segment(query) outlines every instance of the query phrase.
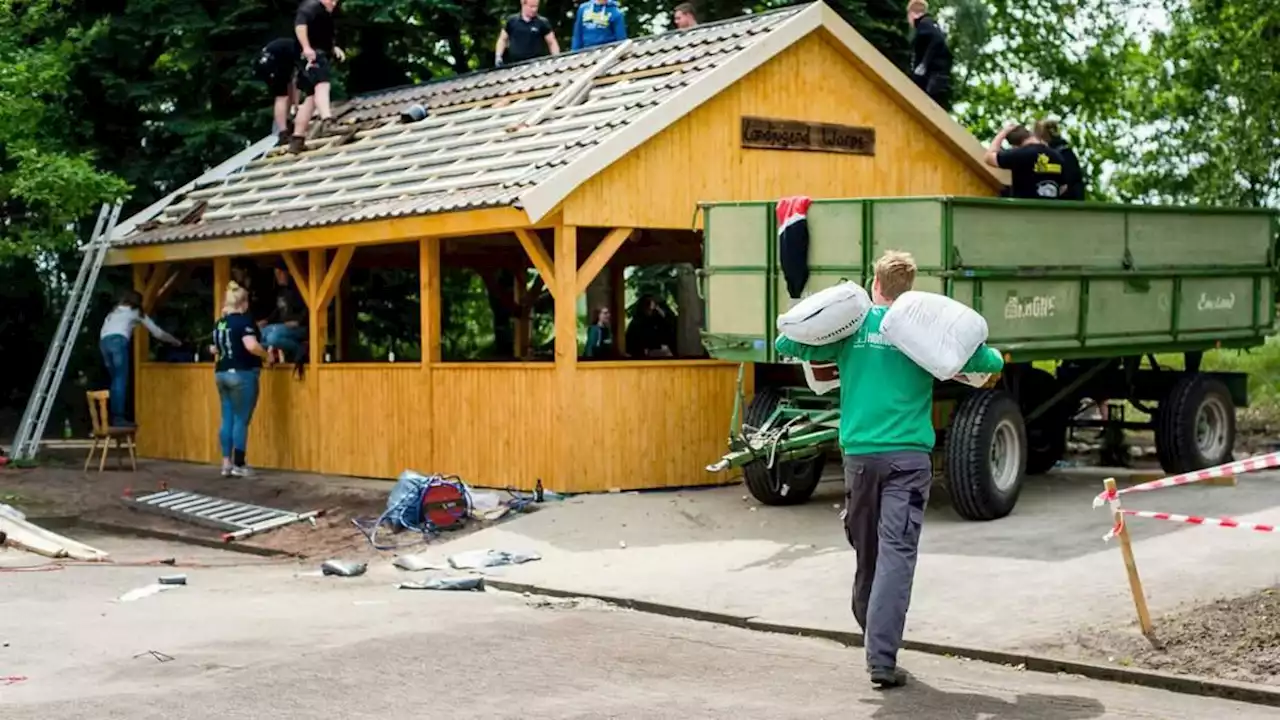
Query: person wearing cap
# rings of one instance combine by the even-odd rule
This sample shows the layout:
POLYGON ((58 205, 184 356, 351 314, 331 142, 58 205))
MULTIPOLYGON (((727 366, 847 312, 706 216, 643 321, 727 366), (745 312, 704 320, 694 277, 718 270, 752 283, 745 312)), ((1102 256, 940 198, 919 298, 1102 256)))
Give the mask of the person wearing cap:
POLYGON ((272 354, 272 359, 276 362, 284 362, 285 356, 295 362, 300 360, 303 342, 306 338, 308 319, 308 311, 299 291, 293 284, 287 265, 281 259, 274 268, 276 287, 276 298, 275 305, 266 320, 266 324, 262 329, 262 343, 272 354))

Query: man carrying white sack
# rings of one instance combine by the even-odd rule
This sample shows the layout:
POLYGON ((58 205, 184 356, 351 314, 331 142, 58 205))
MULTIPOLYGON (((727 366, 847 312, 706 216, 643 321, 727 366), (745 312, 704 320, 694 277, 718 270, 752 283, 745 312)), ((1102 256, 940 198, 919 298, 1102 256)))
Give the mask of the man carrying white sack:
MULTIPOLYGON (((775 344, 779 353, 802 360, 836 362, 841 382, 839 441, 843 452, 846 502, 843 517, 847 539, 856 551, 857 564, 852 603, 854 616, 864 633, 870 681, 879 688, 899 687, 907 680, 896 664, 905 626, 923 519, 932 480, 931 451, 936 441, 932 418, 933 377, 886 340, 879 328, 890 305, 914 285, 916 262, 909 253, 888 251, 876 262, 871 296, 875 304, 858 330, 849 337, 829 345, 808 346, 780 336, 775 344)), ((982 344, 964 366, 962 373, 997 373, 1004 367, 1000 353, 982 344)))

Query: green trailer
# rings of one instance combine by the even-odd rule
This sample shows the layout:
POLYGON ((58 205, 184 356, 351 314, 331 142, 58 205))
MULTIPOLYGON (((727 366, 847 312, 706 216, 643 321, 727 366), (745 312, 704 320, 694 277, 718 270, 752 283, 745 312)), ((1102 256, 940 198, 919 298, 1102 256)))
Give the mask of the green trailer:
MULTIPOLYGON (((1235 440, 1235 408, 1248 406, 1247 379, 1243 374, 1200 372, 1205 350, 1260 346, 1275 327, 1276 217, 1269 211, 1145 206, 946 197, 818 200, 810 207, 809 293, 848 279, 868 284, 874 259, 887 249, 911 251, 919 266, 915 289, 942 293, 968 304, 986 317, 990 344, 1004 352, 1008 364, 995 387, 977 389, 951 382, 935 385, 936 467, 960 516, 973 520, 994 520, 1012 512, 1025 476, 1045 472, 1063 458, 1071 426, 1101 427, 1112 437, 1128 429, 1153 429, 1160 463, 1171 474, 1228 462, 1235 440), (1082 419, 1080 405, 1090 399, 1100 403, 1127 401, 1150 415, 1150 422, 1128 422, 1119 411, 1104 419, 1082 419), (1183 370, 1161 365, 1157 356, 1174 353, 1185 357, 1183 370)), ((838 391, 819 395, 806 387, 799 364, 774 352, 775 319, 790 303, 779 263, 774 202, 701 204, 705 234, 702 292, 706 303, 705 345, 712 357, 743 362, 756 390, 748 403, 740 391, 727 453, 708 470, 741 469, 751 493, 764 504, 781 505, 804 503, 814 491, 828 455, 837 452, 838 391)))

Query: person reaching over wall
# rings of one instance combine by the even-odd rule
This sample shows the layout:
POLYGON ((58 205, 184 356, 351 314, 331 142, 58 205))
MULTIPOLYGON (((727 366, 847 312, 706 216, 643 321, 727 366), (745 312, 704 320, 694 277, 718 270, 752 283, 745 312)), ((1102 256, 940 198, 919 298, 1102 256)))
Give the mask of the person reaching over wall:
POLYGON ((627 36, 627 32, 624 14, 615 0, 587 0, 577 8, 572 43, 572 50, 578 50, 625 40, 627 36))
POLYGON ((295 34, 301 48, 301 60, 298 67, 298 89, 308 96, 298 110, 289 147, 291 153, 301 153, 304 149, 309 130, 318 135, 332 119, 331 102, 331 63, 333 59, 340 61, 346 59, 343 50, 335 44, 335 33, 333 16, 338 0, 302 0, 295 16, 295 34), (319 122, 313 130, 309 127, 313 115, 319 113, 319 122))
POLYGON ((100 329, 100 350, 109 378, 109 401, 110 425, 114 427, 131 427, 135 424, 125 418, 129 388, 130 362, 130 340, 136 327, 141 323, 153 337, 176 347, 183 343, 162 329, 142 312, 142 296, 132 289, 122 292, 115 307, 106 317, 100 329))
POLYGON ((274 362, 284 362, 286 356, 295 362, 301 362, 302 342, 306 338, 308 319, 308 311, 299 291, 294 287, 286 265, 282 260, 274 269, 276 285, 275 305, 261 332, 262 343, 271 351, 274 362))
POLYGON ((521 0, 521 11, 508 17, 500 34, 495 49, 495 66, 520 62, 546 56, 560 54, 560 48, 551 24, 546 18, 538 14, 540 0, 521 0))
MULTIPOLYGON (((932 482, 931 453, 936 440, 932 417, 934 377, 886 340, 880 326, 890 306, 914 285, 916 261, 908 253, 888 251, 876 262, 871 296, 875 304, 858 330, 849 337, 829 345, 808 346, 780 336, 775 345, 779 354, 813 362, 836 362, 841 383, 839 442, 843 453, 846 503, 843 515, 845 533, 857 556, 852 605, 854 617, 864 632, 867 662, 872 684, 884 688, 901 686, 907 678, 897 667, 911 592, 924 514, 932 482)), ((983 345, 971 356, 961 373, 997 373, 1004 367, 1000 352, 983 345)))
POLYGON ((1014 198, 1048 200, 1059 200, 1063 182, 1063 160, 1061 155, 1033 133, 1020 124, 1009 124, 994 138, 985 155, 987 165, 1011 171, 1012 180, 1006 196, 1014 198), (1012 149, 1002 149, 1006 139, 1012 149))
POLYGON ((264 359, 269 360, 269 354, 259 341, 259 330, 249 314, 249 296, 247 290, 232 280, 226 289, 221 316, 215 326, 212 351, 215 357, 215 383, 220 400, 221 416, 219 439, 222 455, 222 477, 249 477, 252 473, 246 464, 248 427, 253 415, 259 393, 260 371, 264 359))
POLYGON ((908 21, 914 32, 912 40, 912 78, 919 88, 944 109, 951 112, 951 80, 952 58, 944 31, 928 13, 928 3, 924 0, 911 0, 908 5, 908 21))
POLYGON ((1062 136, 1058 120, 1044 119, 1037 122, 1035 126, 1035 134, 1052 149, 1058 152, 1062 159, 1062 190, 1060 194, 1061 199, 1081 201, 1085 200, 1085 185, 1081 167, 1077 156, 1073 149, 1062 136))

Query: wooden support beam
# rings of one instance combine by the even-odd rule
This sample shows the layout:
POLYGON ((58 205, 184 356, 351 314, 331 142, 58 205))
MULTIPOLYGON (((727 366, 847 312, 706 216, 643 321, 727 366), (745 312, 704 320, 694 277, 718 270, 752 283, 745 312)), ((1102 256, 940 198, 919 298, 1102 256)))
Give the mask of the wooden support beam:
POLYGON ((167 298, 190 277, 193 267, 189 264, 181 264, 169 274, 169 276, 160 287, 152 301, 153 309, 160 307, 167 298))
POLYGON ((319 296, 321 283, 326 275, 326 251, 322 249, 313 249, 308 252, 309 268, 308 285, 298 285, 300 292, 306 287, 304 298, 309 304, 309 325, 308 336, 310 365, 314 369, 319 367, 323 360, 324 347, 327 343, 327 317, 326 308, 316 308, 309 300, 319 296))
POLYGON ((624 357, 626 353, 625 331, 626 327, 626 304, 625 267, 618 262, 608 267, 612 277, 611 287, 613 294, 611 306, 614 347, 618 357, 624 357))
POLYGON ((215 320, 221 317, 223 304, 227 287, 231 279, 231 262, 229 257, 221 257, 214 260, 213 296, 214 300, 213 315, 215 320))
POLYGON ((441 307, 440 238, 425 238, 420 241, 420 322, 422 363, 425 370, 429 370, 430 364, 440 362, 441 307))
POLYGON ((529 355, 531 332, 530 312, 532 304, 529 300, 530 292, 527 269, 522 267, 516 271, 513 285, 515 310, 514 356, 521 360, 529 355))
POLYGON ((306 304, 310 310, 313 306, 313 296, 310 284, 310 279, 307 275, 303 273, 297 259, 292 252, 285 252, 281 254, 289 273, 305 304, 306 304))
POLYGON ((145 285, 141 291, 143 298, 143 305, 142 310, 144 314, 149 314, 153 309, 153 305, 156 297, 159 293, 162 285, 167 278, 169 263, 162 262, 155 265, 146 279, 145 285))
POLYGON ((554 432, 556 451, 554 486, 548 489, 565 488, 573 479, 574 457, 582 451, 575 444, 575 433, 571 431, 577 424, 576 372, 578 356, 577 279, 577 227, 560 225, 555 229, 555 285, 551 285, 555 302, 555 326, 554 351, 557 395, 554 432))
POLYGON ((329 302, 332 300, 342 278, 344 276, 354 254, 355 246, 345 246, 338 249, 323 278, 318 290, 312 298, 315 306, 322 312, 327 310, 329 302))
MULTIPOLYGON (((136 389, 139 384, 137 380, 137 372, 142 368, 142 364, 147 358, 149 350, 149 333, 139 324, 135 329, 133 335, 133 366, 135 375, 134 382, 130 383, 136 394, 136 389)), ((145 291, 152 273, 152 268, 140 265, 133 265, 132 270, 134 290, 143 295, 145 300, 145 291)))
POLYGON ((576 290, 577 295, 585 292, 590 284, 625 242, 634 235, 635 230, 631 228, 615 228, 597 246, 581 267, 577 271, 578 284, 576 290))
MULTIPOLYGON (((557 287, 556 278, 556 272, 553 268, 552 261, 544 245, 536 232, 522 228, 514 231, 538 273, 543 277, 547 288, 555 295, 557 287)), ((576 256, 572 261, 576 265, 576 256)), ((576 232, 575 234, 575 248, 576 246, 576 232)), ((561 232, 557 228, 557 233, 561 232)))

